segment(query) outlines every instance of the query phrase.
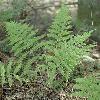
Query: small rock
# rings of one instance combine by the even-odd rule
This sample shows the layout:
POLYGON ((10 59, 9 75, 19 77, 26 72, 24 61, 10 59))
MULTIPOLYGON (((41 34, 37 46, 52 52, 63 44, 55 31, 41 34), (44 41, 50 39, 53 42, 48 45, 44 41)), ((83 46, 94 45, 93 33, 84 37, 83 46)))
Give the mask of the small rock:
POLYGON ((92 63, 96 61, 91 57, 84 55, 82 58, 82 62, 87 62, 92 63))
POLYGON ((100 57, 100 55, 96 53, 91 56, 95 59, 99 59, 100 57))

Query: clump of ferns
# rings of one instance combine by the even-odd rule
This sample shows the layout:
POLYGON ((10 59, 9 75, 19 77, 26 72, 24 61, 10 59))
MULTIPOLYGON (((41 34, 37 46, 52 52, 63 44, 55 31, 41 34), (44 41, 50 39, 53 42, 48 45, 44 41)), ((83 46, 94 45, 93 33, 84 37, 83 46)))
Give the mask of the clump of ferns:
POLYGON ((62 81, 67 82, 69 78, 71 73, 73 73, 73 71, 76 65, 80 63, 80 59, 83 55, 87 55, 93 46, 94 45, 86 45, 86 43, 84 42, 91 34, 91 32, 86 32, 82 35, 78 35, 74 36, 71 34, 73 32, 71 31, 70 30, 72 26, 71 23, 71 17, 68 9, 64 6, 60 9, 60 10, 56 17, 55 18, 49 30, 48 29, 49 33, 47 35, 48 40, 44 42, 46 42, 46 44, 44 48, 45 54, 43 54, 44 60, 45 58, 45 63, 42 65, 39 66, 43 67, 41 68, 47 72, 47 84, 52 87, 53 86, 54 88, 54 84, 56 87, 57 85, 62 86, 62 81), (61 76, 59 79, 61 78, 61 80, 56 80, 57 76, 61 75, 59 76, 61 76), (59 75, 58 74, 59 72, 59 75))
POLYGON ((47 40, 42 40, 45 36, 45 34, 40 36, 38 36, 36 31, 33 31, 33 27, 30 26, 26 24, 23 24, 15 22, 6 22, 7 38, 7 40, 10 42, 8 43, 11 47, 11 51, 13 52, 15 59, 16 57, 17 65, 18 69, 22 69, 18 72, 19 74, 17 75, 29 80, 31 77, 37 78, 37 74, 39 71, 39 74, 47 76, 45 78, 46 83, 51 87, 63 87, 62 82, 67 82, 70 76, 70 73, 72 73, 75 67, 80 61, 80 59, 83 55, 88 54, 92 46, 91 45, 87 45, 83 42, 91 35, 91 32, 86 32, 82 35, 78 35, 74 36, 70 33, 72 33, 70 30, 72 26, 71 23, 71 17, 69 14, 69 10, 64 6, 63 6, 55 18, 49 30, 48 29, 49 33, 47 35, 47 40), (34 70, 31 65, 32 65, 33 61, 35 62, 39 62, 40 61, 42 63, 37 64, 34 70), (42 48, 43 52, 44 50, 43 54, 39 53, 36 52, 42 48))
MULTIPOLYGON (((30 26, 26 24, 23 24, 15 22, 7 22, 5 23, 6 25, 7 37, 6 39, 8 40, 8 44, 11 48, 11 52, 13 53, 13 57, 12 57, 15 63, 14 66, 16 67, 17 67, 18 72, 17 79, 18 77, 20 81, 20 77, 23 77, 24 81, 29 81, 31 79, 36 77, 35 73, 37 72, 33 70, 35 69, 33 67, 32 65, 34 61, 35 63, 41 60, 41 53, 36 53, 42 48, 43 44, 42 45, 41 41, 43 37, 44 39, 45 35, 38 36, 36 31, 33 31, 33 27, 30 26)), ((13 65, 10 66, 10 71, 11 70, 16 70, 16 68, 12 67, 11 66, 13 66, 13 65)), ((4 69, 5 71, 5 66, 4 69)))

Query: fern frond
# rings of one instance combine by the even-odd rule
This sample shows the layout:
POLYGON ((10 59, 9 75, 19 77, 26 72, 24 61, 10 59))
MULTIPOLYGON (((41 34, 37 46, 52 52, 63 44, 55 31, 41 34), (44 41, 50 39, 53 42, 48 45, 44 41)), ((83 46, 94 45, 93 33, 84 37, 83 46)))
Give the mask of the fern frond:
POLYGON ((37 55, 38 50, 42 48, 45 44, 46 43, 41 42, 41 39, 45 37, 45 35, 38 36, 36 31, 33 31, 33 27, 30 26, 26 24, 23 24, 15 22, 6 22, 7 38, 8 41, 12 51, 13 52, 15 57, 16 57, 16 61, 14 65, 12 65, 12 69, 10 70, 13 70, 11 74, 12 74, 13 78, 21 82, 20 83, 24 82, 23 81, 27 82, 27 81, 29 82, 34 76, 34 70, 32 68, 32 63, 34 62, 38 62, 41 58, 42 60, 41 53, 38 53, 37 55))
POLYGON ((99 79, 95 79, 97 78, 93 76, 87 76, 89 77, 81 78, 76 79, 76 83, 77 82, 74 87, 76 89, 78 89, 78 91, 74 92, 73 95, 76 96, 87 97, 88 99, 89 100, 99 100, 100 98, 99 94, 100 96, 100 80, 99 79))
MULTIPOLYGON (((9 40, 9 44, 12 48, 12 52, 13 51, 15 56, 19 58, 23 56, 23 54, 25 59, 25 55, 27 57, 32 51, 36 51, 37 50, 43 46, 42 44, 40 45, 38 45, 39 41, 40 39, 41 41, 41 38, 45 37, 43 36, 36 36, 36 31, 33 31, 33 28, 30 26, 26 24, 23 24, 15 22, 7 22, 6 24, 7 34, 8 32, 7 39, 9 40)), ((34 54, 31 55, 34 56, 34 54)))
POLYGON ((70 76, 70 73, 72 73, 76 65, 79 64, 81 59, 80 58, 84 55, 88 54, 91 49, 94 46, 88 45, 84 42, 91 34, 91 32, 87 32, 82 35, 78 35, 74 36, 72 35, 70 30, 71 26, 71 17, 70 17, 68 9, 64 6, 65 7, 62 7, 57 16, 56 16, 54 21, 49 30, 49 33, 47 35, 48 40, 45 42, 47 43, 44 48, 46 52, 43 56, 44 56, 46 66, 44 66, 47 71, 48 77, 48 83, 52 85, 54 80, 56 80, 56 77, 57 73, 60 73, 65 81, 69 81, 68 80, 70 76))
POLYGON ((0 64, 0 81, 2 85, 2 86, 6 84, 9 84, 10 88, 14 83, 15 81, 19 81, 21 85, 23 82, 27 82, 26 83, 30 81, 34 76, 33 75, 34 72, 31 68, 31 66, 26 66, 29 64, 25 65, 24 65, 20 62, 15 63, 12 59, 10 60, 9 61, 7 65, 5 65, 1 63, 0 64))
POLYGON ((51 39, 55 40, 53 42, 55 41, 56 42, 69 39, 69 36, 68 35, 72 32, 67 30, 69 30, 72 29, 71 22, 72 24, 71 19, 70 13, 69 10, 65 7, 67 6, 62 6, 54 20, 49 30, 48 29, 49 33, 48 35, 47 33, 48 39, 49 37, 51 41, 51 39))
POLYGON ((0 62, 0 74, 1 78, 0 76, 0 81, 3 87, 4 82, 5 84, 6 82, 5 73, 6 73, 5 69, 5 65, 0 62))

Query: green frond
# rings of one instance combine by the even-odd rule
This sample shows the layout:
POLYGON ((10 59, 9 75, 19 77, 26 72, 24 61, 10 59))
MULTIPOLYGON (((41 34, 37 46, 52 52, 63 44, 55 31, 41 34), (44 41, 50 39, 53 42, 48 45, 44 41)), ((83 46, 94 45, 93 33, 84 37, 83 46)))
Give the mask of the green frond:
POLYGON ((83 55, 87 55, 93 46, 94 45, 86 45, 85 40, 90 36, 92 32, 86 32, 82 35, 78 35, 74 36, 72 35, 70 30, 72 26, 71 18, 69 12, 69 10, 65 7, 67 6, 63 6, 58 13, 54 20, 54 21, 51 26, 47 35, 48 40, 46 42, 44 49, 46 53, 44 54, 43 54, 45 61, 46 66, 44 66, 47 71, 48 77, 49 86, 50 84, 52 85, 54 80, 56 80, 56 77, 57 73, 60 73, 65 80, 68 81, 69 78, 71 73, 72 73, 76 66, 76 65, 80 63, 81 58, 83 55))
MULTIPOLYGON (((6 22, 6 29, 8 34, 7 35, 7 39, 9 40, 9 44, 12 48, 12 52, 13 51, 15 56, 21 58, 19 57, 23 56, 24 53, 27 53, 26 57, 28 55, 29 55, 30 52, 35 51, 42 47, 42 45, 38 45, 40 39, 44 37, 45 36, 34 36, 37 34, 36 31, 33 31, 33 28, 30 26, 26 24, 23 24, 15 22, 6 22)), ((33 55, 34 57, 34 54, 33 55)))
POLYGON ((33 31, 33 27, 30 26, 26 24, 23 24, 15 22, 6 22, 6 26, 7 36, 6 41, 7 39, 9 46, 10 44, 11 50, 14 54, 15 58, 15 60, 10 60, 6 66, 5 64, 3 68, 2 66, 1 72, 2 71, 1 77, 2 83, 3 84, 7 82, 8 84, 9 82, 9 86, 13 86, 11 85, 13 84, 15 80, 19 81, 22 85, 23 81, 28 82, 34 77, 34 72, 31 65, 33 64, 31 63, 38 61, 39 57, 40 58, 39 54, 36 54, 36 53, 38 50, 39 49, 45 45, 41 43, 40 44, 40 40, 45 37, 45 35, 37 36, 37 35, 36 31, 33 31), (38 55, 37 56, 37 57, 34 56, 38 55), (6 82, 4 81, 6 80, 6 82))
POLYGON ((5 84, 6 82, 5 73, 6 73, 5 69, 5 65, 0 62, 0 74, 1 78, 0 76, 0 81, 3 87, 4 82, 5 84))
POLYGON ((99 100, 100 98, 99 99, 100 95, 99 97, 100 93, 100 80, 93 76, 87 76, 89 77, 81 78, 76 79, 76 83, 77 82, 74 87, 76 89, 78 89, 78 91, 73 92, 73 94, 71 95, 83 97, 87 97, 88 99, 89 100, 99 100))
POLYGON ((63 8, 62 6, 58 13, 53 22, 49 30, 48 29, 49 33, 50 34, 47 34, 49 38, 54 39, 56 41, 63 37, 66 37, 66 41, 68 38, 67 34, 68 35, 69 35, 71 31, 69 31, 67 30, 72 28, 71 23, 71 18, 69 10, 65 7, 67 6, 63 6, 63 8))

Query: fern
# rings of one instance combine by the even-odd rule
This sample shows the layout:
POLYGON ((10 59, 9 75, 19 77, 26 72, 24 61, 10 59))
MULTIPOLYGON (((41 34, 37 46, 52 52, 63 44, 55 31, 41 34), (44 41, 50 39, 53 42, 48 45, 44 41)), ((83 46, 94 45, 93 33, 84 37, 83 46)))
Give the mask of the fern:
POLYGON ((3 65, 0 61, 0 77, 1 75, 0 80, 2 81, 0 81, 2 85, 5 83, 5 68, 4 63, 3 65))
POLYGON ((31 69, 30 69, 30 72, 29 72, 29 66, 28 69, 25 71, 28 72, 26 74, 24 73, 24 70, 22 70, 23 66, 21 62, 20 63, 16 63, 13 60, 9 60, 8 64, 7 65, 4 65, 4 64, 0 63, 0 77, 1 77, 0 81, 3 87, 5 84, 9 84, 10 87, 15 83, 15 81, 19 81, 21 85, 23 82, 26 82, 26 83, 29 82, 31 79, 30 76, 34 74, 31 74, 30 72, 31 72, 31 69), (27 74, 27 76, 25 77, 24 74, 26 75, 27 74), (29 73, 30 73, 30 74, 29 73))
POLYGON ((13 54, 15 58, 15 60, 9 62, 7 66, 2 69, 5 70, 6 74, 4 78, 8 80, 7 83, 9 83, 10 87, 12 85, 15 79, 19 81, 22 85, 23 80, 25 82, 29 81, 28 82, 33 78, 36 76, 34 76, 35 72, 32 68, 32 64, 33 62, 37 62, 41 57, 40 58, 40 53, 37 54, 37 51, 43 46, 45 46, 40 42, 41 40, 44 36, 45 35, 38 36, 35 30, 34 32, 33 30, 34 29, 30 26, 26 24, 23 24, 15 22, 6 22, 6 26, 7 36, 6 40, 8 41, 8 45, 11 47, 11 51, 13 54))
POLYGON ((99 94, 100 96, 100 80, 98 79, 94 76, 87 76, 89 77, 81 78, 76 79, 76 83, 77 82, 74 87, 76 89, 77 89, 79 90, 73 93, 74 96, 87 97, 88 99, 89 100, 99 100, 100 98, 99 94))
POLYGON ((37 31, 33 31, 33 28, 30 26, 26 24, 23 24, 15 22, 6 22, 7 40, 11 48, 11 52, 12 52, 15 58, 15 63, 9 62, 9 64, 7 66, 7 71, 4 66, 3 69, 2 78, 4 78, 3 83, 5 82, 6 77, 5 72, 7 72, 7 79, 10 81, 6 81, 10 84, 14 83, 10 80, 16 79, 20 81, 21 84, 23 80, 24 82, 28 81, 34 77, 37 77, 35 73, 38 73, 36 72, 40 71, 40 73, 44 72, 46 76, 47 73, 47 79, 45 76, 46 81, 49 86, 54 86, 54 85, 58 80, 59 82, 58 86, 62 86, 62 83, 60 82, 64 82, 68 81, 69 77, 70 77, 70 73, 72 73, 75 67, 79 62, 80 64, 80 59, 83 55, 88 54, 92 46, 93 45, 86 45, 84 41, 91 35, 91 32, 86 32, 82 35, 78 35, 74 36, 73 37, 71 29, 72 27, 71 23, 71 19, 69 11, 65 6, 63 6, 55 18, 49 30, 48 29, 49 33, 47 35, 47 39, 43 40, 45 41, 41 40, 46 36, 44 35, 38 36, 37 33, 37 31), (39 62, 38 67, 34 68, 34 71, 32 68, 32 66, 31 66, 33 62, 39 62), (44 50, 43 54, 39 53, 40 49, 44 50))
POLYGON ((55 48, 59 42, 60 44, 60 41, 63 41, 69 39, 69 33, 70 35, 71 31, 67 31, 72 29, 71 22, 72 24, 71 19, 71 18, 69 10, 67 9, 63 6, 62 7, 55 18, 49 30, 48 29, 49 33, 48 35, 47 33, 47 36, 50 40, 49 45, 50 43, 53 47, 53 44, 55 48))
POLYGON ((35 60, 35 53, 38 49, 42 47, 42 46, 39 41, 44 37, 44 35, 40 36, 35 36, 37 35, 35 30, 34 32, 33 29, 30 25, 30 28, 29 25, 25 24, 18 23, 14 22, 7 22, 6 25, 6 29, 8 34, 7 35, 7 39, 9 40, 9 44, 12 48, 12 52, 15 54, 13 55, 19 59, 23 59, 26 58, 24 59, 28 58, 28 60, 32 59, 32 56, 35 60))
MULTIPOLYGON (((44 48, 45 52, 45 54, 43 54, 44 60, 45 58, 45 64, 41 67, 47 71, 48 78, 47 83, 52 86, 54 81, 56 81, 57 75, 60 74, 61 74, 63 82, 64 81, 68 81, 69 77, 70 77, 70 73, 72 73, 75 67, 79 62, 80 64, 80 59, 83 55, 88 54, 90 50, 93 45, 87 45, 83 42, 91 35, 91 32, 86 32, 82 35, 73 36, 71 31, 70 31, 72 26, 71 25, 71 17, 70 17, 68 9, 67 10, 65 6, 63 6, 55 18, 55 19, 49 30, 49 33, 47 35, 48 41, 45 42, 47 43, 44 48)), ((60 84, 61 86, 61 83, 60 84)))
POLYGON ((13 18, 13 14, 11 9, 6 9, 8 10, 2 11, 0 13, 0 21, 8 21, 12 19, 13 18))

